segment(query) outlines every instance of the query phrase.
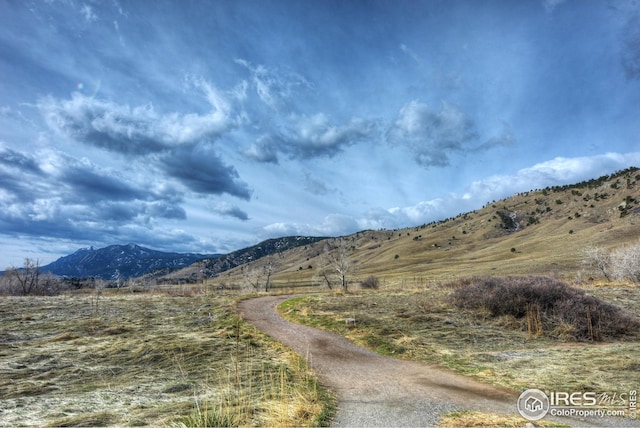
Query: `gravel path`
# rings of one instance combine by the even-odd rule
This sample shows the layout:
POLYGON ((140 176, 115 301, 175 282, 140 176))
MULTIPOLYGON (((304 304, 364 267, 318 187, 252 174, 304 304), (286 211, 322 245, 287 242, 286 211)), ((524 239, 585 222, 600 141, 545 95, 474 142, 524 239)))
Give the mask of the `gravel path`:
MULTIPOLYGON (((295 296, 267 296, 239 302, 238 309, 243 318, 268 335, 281 342, 308 359, 322 383, 337 394, 338 408, 332 426, 347 427, 401 426, 406 427, 435 426, 444 414, 454 410, 465 409, 506 414, 517 414, 516 404, 518 393, 484 384, 466 377, 416 362, 404 361, 382 356, 357 346, 341 336, 284 320, 277 314, 276 305, 295 296)), ((554 419, 575 426, 618 426, 635 421, 617 419, 607 420, 554 419)))

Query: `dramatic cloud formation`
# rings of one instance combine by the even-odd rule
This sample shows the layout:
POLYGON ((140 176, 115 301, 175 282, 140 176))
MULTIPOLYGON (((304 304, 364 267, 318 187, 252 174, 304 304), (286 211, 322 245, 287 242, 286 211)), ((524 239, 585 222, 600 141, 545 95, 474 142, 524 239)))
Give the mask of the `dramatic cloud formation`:
POLYGON ((408 147, 414 155, 416 162, 425 166, 447 166, 449 162, 449 153, 461 151, 473 141, 477 136, 472 123, 463 113, 447 102, 443 102, 438 112, 424 104, 413 101, 401 108, 397 118, 387 133, 388 140, 393 144, 402 144, 408 147))
POLYGON ((3 244, 0 270, 31 256, 45 263, 83 246, 133 242, 162 250, 223 253, 272 237, 296 234, 332 236, 370 229, 414 226, 456 215, 518 192, 597 177, 640 163, 638 152, 640 89, 640 6, 631 2, 543 0, 528 2, 488 2, 460 1, 362 2, 326 1, 138 2, 63 0, 36 3, 0 2, 0 238, 3 244))
POLYGON ((170 176, 176 178, 189 189, 197 193, 208 194, 218 194, 225 193, 245 199, 250 199, 250 193, 246 184, 238 180, 238 174, 232 166, 225 165, 209 144, 199 144, 194 147, 178 149, 162 155, 160 159, 161 168, 170 176))
POLYGON ((214 109, 207 115, 173 113, 165 115, 158 115, 151 104, 132 108, 126 105, 120 105, 107 101, 103 101, 75 92, 69 100, 58 100, 50 97, 39 101, 38 106, 48 125, 65 136, 81 143, 125 154, 143 155, 168 149, 181 145, 190 145, 202 140, 214 140, 233 125, 226 110, 226 105, 213 88, 207 86, 207 95, 214 109))
POLYGON ((284 153, 291 159, 297 159, 304 160, 323 156, 330 157, 336 156, 347 147, 360 142, 371 142, 377 138, 378 130, 375 122, 357 118, 351 119, 348 123, 341 125, 332 125, 325 114, 319 113, 310 117, 306 116, 292 116, 289 121, 288 126, 275 135, 262 136, 259 143, 251 146, 244 154, 256 161, 278 163, 277 153, 284 153))

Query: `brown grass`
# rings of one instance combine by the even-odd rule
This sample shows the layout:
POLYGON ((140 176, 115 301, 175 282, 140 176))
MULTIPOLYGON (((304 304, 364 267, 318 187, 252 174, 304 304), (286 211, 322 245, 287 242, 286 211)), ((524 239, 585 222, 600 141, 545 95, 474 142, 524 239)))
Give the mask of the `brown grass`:
MULTIPOLYGON (((504 415, 471 411, 457 411, 446 414, 439 423, 439 426, 445 428, 455 428, 490 427, 513 428, 521 428, 526 425, 522 418, 514 415, 504 415)), ((540 420, 535 422, 535 426, 540 427, 568 427, 568 425, 560 424, 553 422, 540 420)))
MULTIPOLYGON (((634 358, 640 351, 640 341, 636 333, 613 340, 606 339, 599 343, 568 341, 569 335, 528 335, 526 318, 519 319, 511 315, 494 316, 488 311, 455 308, 446 300, 452 289, 439 286, 425 286, 404 290, 384 290, 348 293, 342 296, 328 295, 309 297, 286 302, 281 307, 282 314, 293 320, 339 333, 370 349, 386 355, 423 361, 445 367, 495 385, 521 390, 534 387, 544 390, 563 390, 628 391, 640 385, 640 372, 634 358), (345 316, 357 319, 357 328, 347 328, 344 323, 345 316)), ((584 290, 594 296, 612 302, 631 313, 640 313, 640 295, 635 288, 624 286, 612 286, 584 290)))
POLYGON ((327 417, 329 399, 297 357, 278 344, 268 339, 235 316, 235 298, 185 290, 175 290, 170 293, 104 293, 97 306, 90 296, 26 297, 0 297, 0 406, 2 410, 2 424, 29 426, 109 426, 175 425, 204 426, 188 416, 204 409, 218 409, 234 415, 236 425, 320 425, 327 417))

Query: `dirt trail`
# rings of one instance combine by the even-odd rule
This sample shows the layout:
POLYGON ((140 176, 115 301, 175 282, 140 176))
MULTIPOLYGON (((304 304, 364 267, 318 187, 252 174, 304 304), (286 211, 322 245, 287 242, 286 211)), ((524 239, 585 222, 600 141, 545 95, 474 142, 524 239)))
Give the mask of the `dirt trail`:
MULTIPOLYGON (((276 305, 295 296, 267 296, 239 302, 238 309, 243 318, 268 335, 281 342, 308 359, 322 383, 334 391, 338 398, 338 410, 332 426, 396 426, 411 427, 436 425, 443 414, 456 410, 466 409, 517 415, 516 405, 518 394, 512 391, 501 389, 475 381, 469 378, 416 362, 398 360, 382 356, 357 346, 341 336, 286 321, 277 314, 276 305)), ((577 426, 590 426, 595 420, 563 419, 564 423, 577 426)), ((615 419, 616 424, 610 426, 619 426, 621 420, 615 419)))

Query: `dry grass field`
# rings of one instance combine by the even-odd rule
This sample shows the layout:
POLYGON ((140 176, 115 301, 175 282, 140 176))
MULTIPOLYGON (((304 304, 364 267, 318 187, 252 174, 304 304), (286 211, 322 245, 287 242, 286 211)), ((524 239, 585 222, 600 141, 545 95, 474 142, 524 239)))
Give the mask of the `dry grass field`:
MULTIPOLYGON (((533 332, 528 327, 526 317, 518 318, 510 315, 492 316, 485 311, 458 309, 451 304, 448 298, 453 289, 446 285, 419 285, 405 289, 387 289, 331 294, 301 298, 283 303, 280 308, 282 314, 289 319, 342 334, 363 346, 386 355, 421 361, 441 366, 492 384, 519 390, 537 388, 542 390, 614 392, 627 392, 640 386, 640 367, 637 356, 640 352, 640 335, 637 330, 618 337, 605 337, 598 341, 577 341, 562 329, 571 330, 569 326, 554 326, 553 330, 545 331, 543 321, 541 330, 533 332), (345 317, 358 320, 355 328, 346 326, 345 317)), ((627 284, 585 288, 588 294, 614 304, 630 314, 640 314, 640 294, 637 287, 627 284)))
POLYGON ((321 389, 301 358, 267 338, 239 319, 235 313, 236 296, 218 296, 197 288, 151 293, 105 293, 97 300, 95 295, 75 295, 52 297, 0 297, 0 426, 209 426, 232 425, 287 426, 321 425, 330 412, 331 397, 321 389))

